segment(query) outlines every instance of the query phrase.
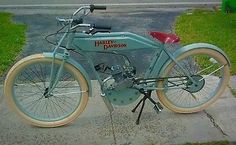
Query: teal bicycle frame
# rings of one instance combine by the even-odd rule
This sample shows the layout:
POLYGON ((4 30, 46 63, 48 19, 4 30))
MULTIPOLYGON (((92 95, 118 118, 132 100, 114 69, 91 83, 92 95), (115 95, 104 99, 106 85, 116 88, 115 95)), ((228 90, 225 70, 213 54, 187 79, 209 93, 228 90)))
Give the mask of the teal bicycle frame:
MULTIPOLYGON (((58 72, 56 74, 52 68, 51 75, 50 91, 49 93, 53 90, 56 85, 59 78, 65 62, 71 63, 82 72, 87 81, 89 85, 91 91, 90 79, 88 75, 82 65, 78 63, 70 57, 69 51, 63 47, 64 53, 58 53, 57 51, 65 38, 67 37, 69 38, 67 43, 66 48, 70 49, 73 48, 87 59, 98 82, 99 82, 101 86, 103 82, 98 73, 95 69, 93 62, 89 56, 89 52, 111 52, 116 51, 127 50, 131 51, 141 49, 154 49, 155 53, 154 57, 151 62, 150 65, 145 73, 144 79, 153 78, 158 78, 162 76, 163 67, 164 69, 171 61, 175 61, 175 59, 181 54, 187 51, 198 48, 205 47, 211 48, 221 53, 228 59, 222 50, 213 45, 209 44, 202 43, 194 44, 189 45, 177 50, 173 55, 165 48, 164 44, 132 33, 126 32, 99 33, 93 34, 95 35, 91 35, 84 33, 78 33, 75 32, 71 33, 65 33, 52 53, 43 53, 47 57, 51 57, 64 60, 58 72), (53 76, 57 76, 56 79, 53 76)), ((158 89, 165 89, 163 88, 157 88, 154 83, 152 87, 145 85, 140 86, 143 87, 147 87, 143 89, 157 90, 158 89)), ((176 62, 183 71, 188 78, 191 79, 188 72, 177 62, 176 62)), ((53 66, 54 61, 51 65, 53 66)))
MULTIPOLYGON (((172 89, 181 88, 181 86, 177 86, 170 88, 158 88, 156 84, 157 81, 166 79, 163 73, 165 68, 172 62, 175 62, 177 65, 185 75, 186 78, 196 85, 198 83, 191 77, 189 72, 182 67, 176 60, 180 55, 186 52, 191 50, 205 47, 219 52, 225 57, 229 64, 229 60, 223 51, 217 47, 213 45, 205 43, 198 43, 192 44, 182 47, 178 49, 173 53, 169 52, 169 50, 165 48, 165 44, 160 42, 153 39, 146 38, 133 33, 125 32, 101 32, 89 33, 93 31, 93 27, 89 24, 84 24, 80 23, 72 26, 73 19, 59 19, 57 20, 65 22, 69 24, 68 28, 60 40, 52 53, 44 53, 45 57, 53 58, 52 65, 50 80, 50 86, 49 84, 47 95, 51 94, 53 90, 56 86, 63 71, 64 64, 69 63, 76 67, 83 75, 87 82, 89 89, 89 96, 92 96, 91 80, 88 74, 81 64, 71 58, 69 50, 73 50, 84 56, 88 61, 93 73, 98 81, 101 87, 101 95, 104 98, 110 98, 107 104, 106 99, 104 100, 107 105, 109 110, 110 102, 117 105, 125 105, 130 103, 136 100, 140 96, 141 92, 140 90, 151 91, 155 90, 172 89), (94 66, 95 66, 90 56, 90 52, 118 52, 123 50, 130 51, 139 50, 142 49, 147 49, 156 51, 153 58, 152 58, 151 62, 142 79, 151 81, 147 83, 136 84, 131 87, 127 87, 125 86, 115 90, 110 89, 105 89, 104 85, 107 80, 101 78, 99 74, 96 70, 94 66), (56 73, 54 69, 54 64, 56 58, 62 60, 61 66, 56 73), (78 27, 89 27, 91 31, 88 33, 86 32, 77 32, 75 29, 78 27), (67 39, 66 47, 61 47, 62 43, 66 37, 67 39), (124 98, 121 102, 110 101, 112 100, 116 100, 116 98, 124 98), (131 100, 127 100, 126 96, 132 96, 131 100), (59 51, 57 50, 62 48, 63 52, 59 51)), ((83 7, 85 8, 78 9, 73 15, 77 14, 81 10, 88 7, 83 7)), ((82 18, 88 14, 89 12, 84 11, 84 15, 82 18)))
POLYGON ((4 94, 8 103, 22 119, 33 125, 43 127, 55 127, 67 124, 75 120, 82 112, 85 108, 89 99, 92 95, 92 82, 87 71, 79 61, 74 60, 70 51, 78 53, 90 66, 91 72, 100 85, 101 97, 110 113, 110 119, 112 120, 113 105, 120 106, 127 105, 133 103, 139 99, 136 105, 131 111, 136 112, 137 108, 140 108, 136 124, 139 124, 141 115, 147 100, 152 104, 155 112, 158 113, 162 111, 163 105, 172 111, 179 113, 192 113, 204 110, 218 99, 223 92, 230 78, 230 64, 229 60, 223 51, 219 48, 213 45, 205 43, 196 43, 184 46, 174 45, 180 40, 175 34, 167 34, 160 32, 149 32, 154 39, 127 32, 110 32, 111 28, 104 26, 99 26, 83 23, 84 17, 96 10, 105 10, 107 6, 93 5, 86 5, 76 10, 70 18, 64 19, 57 18, 58 22, 64 26, 55 33, 49 35, 45 38, 48 42, 55 45, 53 52, 46 52, 29 56, 19 61, 9 70, 4 83, 4 94), (136 59, 140 62, 137 57, 133 59, 126 52, 138 51, 143 50, 152 52, 152 57, 147 68, 146 64, 142 77, 132 63, 136 59), (59 34, 63 34, 57 43, 51 41, 46 38, 59 34), (111 59, 107 60, 102 59, 97 61, 93 58, 96 53, 100 56, 111 56, 111 59), (156 91, 158 101, 152 97, 153 91, 156 91), (174 51, 170 50, 168 46, 174 46, 174 51), (82 15, 75 15, 80 12, 82 15))

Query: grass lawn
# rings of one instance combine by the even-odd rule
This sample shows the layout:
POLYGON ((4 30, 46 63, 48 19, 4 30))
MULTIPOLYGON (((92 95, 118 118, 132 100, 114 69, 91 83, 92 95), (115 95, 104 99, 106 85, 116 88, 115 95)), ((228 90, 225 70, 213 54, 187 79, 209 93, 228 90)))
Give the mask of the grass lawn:
POLYGON ((230 88, 232 94, 236 97, 236 89, 234 89, 230 88))
POLYGON ((229 142, 227 141, 217 141, 213 142, 201 143, 187 143, 183 145, 229 145, 229 142))
POLYGON ((199 42, 204 42, 213 44, 219 47, 227 54, 230 59, 232 65, 231 70, 231 75, 236 74, 236 13, 227 14, 225 13, 221 13, 220 11, 200 10, 195 10, 193 11, 189 11, 185 13, 178 17, 175 24, 175 31, 176 33, 181 39, 182 44, 186 45, 187 44, 199 42))
POLYGON ((0 77, 14 61, 19 53, 22 49, 22 47, 25 43, 26 39, 25 33, 26 29, 26 25, 22 24, 16 24, 11 21, 12 17, 12 14, 8 13, 4 13, 0 12, 0 77))

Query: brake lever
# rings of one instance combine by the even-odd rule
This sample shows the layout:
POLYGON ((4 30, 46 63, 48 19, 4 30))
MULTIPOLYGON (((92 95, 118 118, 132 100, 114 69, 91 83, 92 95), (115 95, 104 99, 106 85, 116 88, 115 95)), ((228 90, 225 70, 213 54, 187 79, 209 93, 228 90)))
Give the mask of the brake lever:
POLYGON ((57 23, 57 25, 64 26, 65 26, 64 23, 66 21, 58 17, 56 17, 57 23))
POLYGON ((90 6, 85 6, 81 7, 74 12, 72 16, 74 16, 82 10, 84 10, 84 14, 88 8, 89 10, 90 8, 90 6))
POLYGON ((57 17, 56 16, 57 21, 60 25, 65 26, 73 22, 73 19, 64 19, 57 17))

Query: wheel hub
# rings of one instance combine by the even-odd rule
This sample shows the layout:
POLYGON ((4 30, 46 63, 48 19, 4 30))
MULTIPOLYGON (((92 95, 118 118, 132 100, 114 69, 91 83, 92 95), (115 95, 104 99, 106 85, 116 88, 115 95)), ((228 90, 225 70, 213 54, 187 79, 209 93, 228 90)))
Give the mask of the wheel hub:
POLYGON ((205 83, 205 79, 202 79, 204 78, 200 75, 195 75, 190 77, 197 83, 195 84, 189 79, 188 79, 186 84, 186 88, 185 90, 191 93, 194 93, 199 91, 204 87, 205 83))
POLYGON ((54 95, 51 94, 48 94, 49 88, 47 87, 44 92, 43 95, 45 98, 48 98, 54 95))

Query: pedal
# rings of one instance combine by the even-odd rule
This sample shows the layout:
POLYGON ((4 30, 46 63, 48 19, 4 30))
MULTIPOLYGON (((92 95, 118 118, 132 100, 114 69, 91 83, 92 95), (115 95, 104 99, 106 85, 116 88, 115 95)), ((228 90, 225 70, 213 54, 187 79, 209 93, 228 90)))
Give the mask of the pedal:
POLYGON ((163 109, 162 105, 158 102, 155 104, 154 105, 153 109, 155 110, 158 115, 163 109))

